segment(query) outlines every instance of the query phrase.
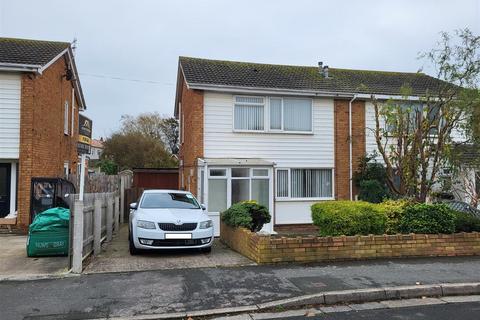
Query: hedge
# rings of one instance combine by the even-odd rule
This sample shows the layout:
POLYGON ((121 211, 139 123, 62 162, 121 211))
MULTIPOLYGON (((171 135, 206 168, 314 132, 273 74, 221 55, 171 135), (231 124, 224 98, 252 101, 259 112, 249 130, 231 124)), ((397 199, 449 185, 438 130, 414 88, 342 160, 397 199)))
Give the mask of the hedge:
POLYGON ((311 208, 313 224, 319 227, 320 236, 356 235, 410 233, 422 233, 427 234, 446 233, 480 231, 480 219, 461 212, 457 212, 442 204, 432 204, 414 203, 404 200, 388 200, 378 204, 361 201, 327 201, 314 204, 311 208))
POLYGON ((319 227, 320 236, 355 235, 381 234, 385 233, 387 224, 387 217, 384 211, 377 205, 362 201, 327 201, 312 205, 312 219, 314 224, 319 227))

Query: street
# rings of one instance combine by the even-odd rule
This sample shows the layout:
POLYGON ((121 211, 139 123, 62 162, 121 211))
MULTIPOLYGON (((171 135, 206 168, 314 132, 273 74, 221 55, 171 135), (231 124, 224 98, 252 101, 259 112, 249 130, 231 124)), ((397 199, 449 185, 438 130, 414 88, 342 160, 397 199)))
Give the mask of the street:
POLYGON ((341 312, 310 317, 304 316, 281 318, 284 320, 311 319, 334 320, 357 320, 361 319, 368 320, 376 320, 395 319, 408 320, 412 319, 419 320, 453 320, 457 319, 468 320, 478 320, 480 317, 480 302, 473 303, 466 303, 446 304, 426 306, 420 306, 400 308, 390 309, 383 309, 359 311, 341 312))
POLYGON ((2 320, 28 319, 82 319, 121 316, 127 317, 138 315, 178 312, 245 306, 308 294, 336 290, 371 288, 386 286, 444 283, 479 282, 480 257, 460 258, 404 259, 337 263, 333 264, 261 266, 227 267, 93 274, 57 279, 30 281, 8 281, 0 282, 0 307, 2 320))

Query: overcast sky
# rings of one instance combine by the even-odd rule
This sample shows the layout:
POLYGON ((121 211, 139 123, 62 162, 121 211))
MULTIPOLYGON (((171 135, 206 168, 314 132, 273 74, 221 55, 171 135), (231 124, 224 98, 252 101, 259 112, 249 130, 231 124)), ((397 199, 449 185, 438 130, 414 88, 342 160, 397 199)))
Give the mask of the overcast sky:
POLYGON ((77 40, 76 60, 88 108, 85 114, 94 120, 94 137, 107 136, 118 128, 121 115, 153 111, 171 116, 173 111, 178 55, 208 58, 282 64, 316 65, 319 60, 332 67, 403 71, 417 71, 424 63, 416 58, 419 52, 427 51, 435 45, 439 32, 468 27, 478 35, 480 31, 480 0, 382 1, 306 1, 301 0, 283 1, 209 1, 205 0, 175 1, 110 1, 86 0, 76 1, 0 0, 0 36, 65 41, 77 40))

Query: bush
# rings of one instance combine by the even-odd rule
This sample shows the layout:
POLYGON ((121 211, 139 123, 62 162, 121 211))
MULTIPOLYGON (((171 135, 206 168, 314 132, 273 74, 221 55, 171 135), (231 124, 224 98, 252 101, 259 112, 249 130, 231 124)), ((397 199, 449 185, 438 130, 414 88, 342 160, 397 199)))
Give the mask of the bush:
POLYGON ((377 205, 361 201, 327 201, 311 205, 313 225, 319 226, 320 234, 322 236, 355 235, 384 234, 386 230, 387 215, 377 205))
POLYGON ((411 202, 408 200, 386 200, 379 205, 382 211, 387 215, 386 232, 388 234, 396 234, 401 232, 398 229, 399 222, 401 219, 407 206, 411 205, 411 202))
POLYGON ((375 160, 376 156, 375 154, 371 155, 368 155, 361 158, 358 169, 353 176, 353 181, 355 185, 359 190, 358 198, 361 200, 374 203, 379 203, 387 199, 391 198, 391 193, 387 185, 387 179, 386 170, 383 164, 379 163, 375 160))
POLYGON ((469 214, 464 212, 454 211, 455 219, 455 232, 480 232, 480 219, 469 214))
POLYGON ((376 180, 362 180, 359 184, 359 193, 358 198, 361 200, 373 203, 380 203, 386 199, 390 198, 390 194, 382 183, 376 180))
POLYGON ((421 204, 408 205, 405 209, 403 214, 400 219, 398 226, 398 230, 403 233, 423 233, 427 234, 446 233, 453 233, 455 230, 455 215, 452 210, 443 204, 427 204, 419 203, 421 204))
POLYGON ((257 203, 256 201, 245 201, 243 202, 235 203, 229 208, 221 214, 221 218, 224 223, 229 226, 234 227, 243 227, 248 229, 253 232, 256 232, 260 231, 265 223, 270 223, 271 217, 266 207, 257 203))

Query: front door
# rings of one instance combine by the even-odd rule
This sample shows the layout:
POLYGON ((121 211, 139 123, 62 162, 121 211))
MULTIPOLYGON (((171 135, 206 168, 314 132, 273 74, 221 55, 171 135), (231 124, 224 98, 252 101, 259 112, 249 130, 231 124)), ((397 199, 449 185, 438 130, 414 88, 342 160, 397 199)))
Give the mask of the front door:
POLYGON ((11 167, 11 163, 0 163, 0 218, 2 218, 9 214, 10 208, 10 199, 11 167))

